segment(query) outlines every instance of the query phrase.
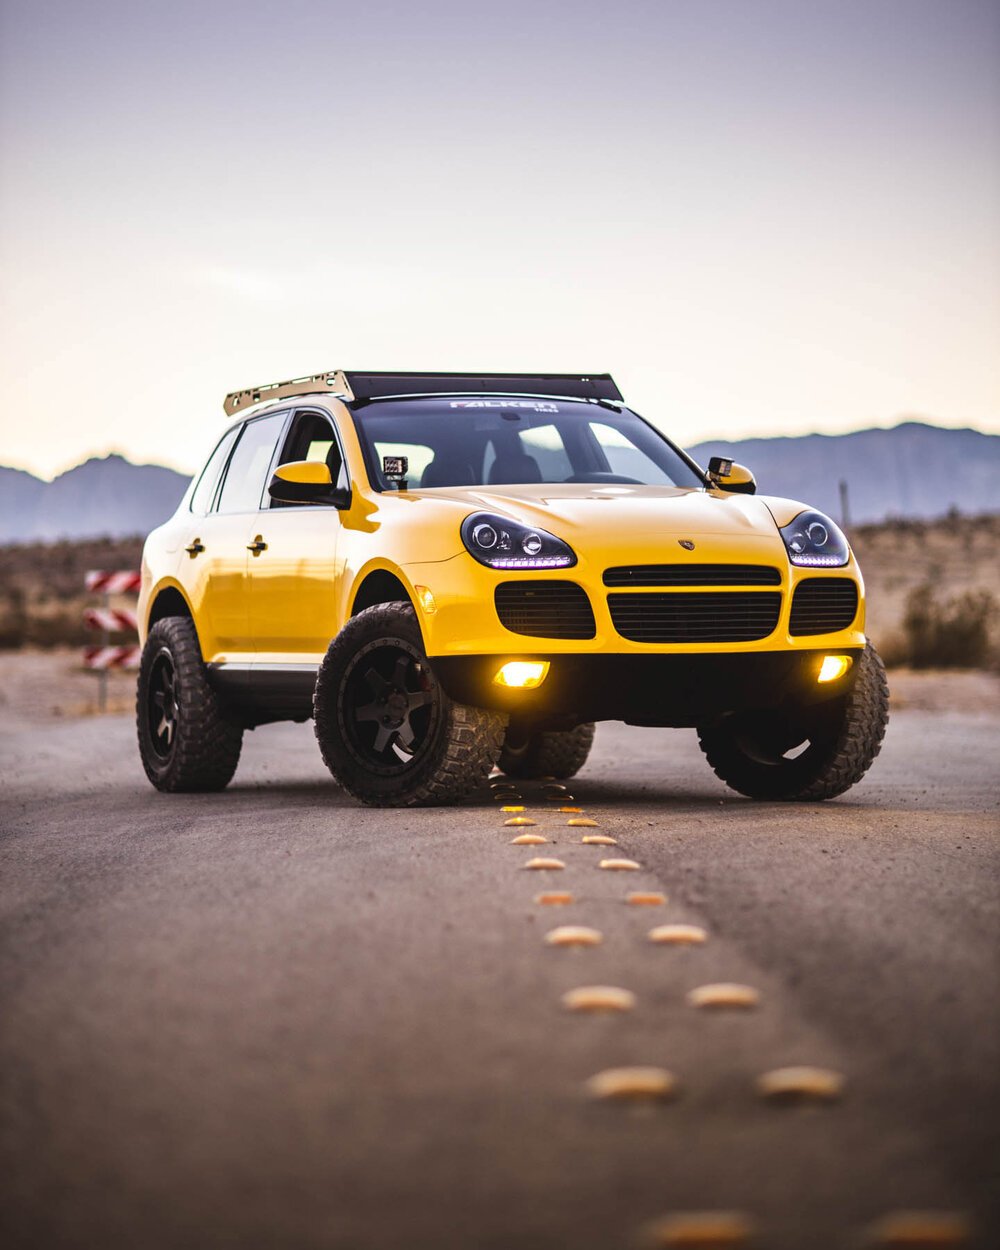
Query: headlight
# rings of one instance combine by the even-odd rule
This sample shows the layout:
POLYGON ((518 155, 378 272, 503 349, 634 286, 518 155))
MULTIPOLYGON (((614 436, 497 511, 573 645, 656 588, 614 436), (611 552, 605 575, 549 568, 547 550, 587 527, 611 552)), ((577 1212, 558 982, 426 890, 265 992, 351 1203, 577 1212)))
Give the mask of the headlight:
POLYGON ((461 536, 466 549, 480 562, 490 567, 500 569, 533 569, 570 567, 576 563, 576 556, 567 544, 546 531, 526 526, 494 514, 476 513, 466 518, 461 527, 461 536))
POLYGON ((808 510, 799 514, 791 523, 780 529, 791 563, 798 566, 833 567, 845 565, 851 557, 848 542, 843 533, 831 519, 816 511, 808 510))

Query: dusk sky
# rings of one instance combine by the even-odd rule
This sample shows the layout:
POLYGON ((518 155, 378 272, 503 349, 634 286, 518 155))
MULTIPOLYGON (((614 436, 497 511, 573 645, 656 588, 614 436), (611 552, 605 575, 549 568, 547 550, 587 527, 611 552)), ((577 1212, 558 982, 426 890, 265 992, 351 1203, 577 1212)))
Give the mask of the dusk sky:
POLYGON ((507 4, 211 0, 0 0, 0 257, 5 272, 0 317, 4 402, 0 461, 47 475, 109 449, 191 470, 223 428, 225 391, 331 368, 612 371, 631 405, 687 445, 712 437, 843 431, 912 417, 1000 432, 1000 0, 508 0, 507 4))

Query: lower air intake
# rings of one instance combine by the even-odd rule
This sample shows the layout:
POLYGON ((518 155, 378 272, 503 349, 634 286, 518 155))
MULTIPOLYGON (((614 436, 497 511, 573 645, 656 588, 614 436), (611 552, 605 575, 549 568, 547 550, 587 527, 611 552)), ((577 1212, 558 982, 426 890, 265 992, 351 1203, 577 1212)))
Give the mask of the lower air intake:
POLYGON ((801 581, 795 590, 791 610, 790 633, 796 636, 817 635, 839 631, 848 628, 854 621, 858 608, 858 584, 850 578, 816 577, 801 581))
POLYGON ((593 638, 596 633, 595 619, 589 599, 583 588, 573 582, 552 580, 510 581, 499 584, 495 590, 495 605, 501 624, 510 631, 525 636, 572 640, 593 638))

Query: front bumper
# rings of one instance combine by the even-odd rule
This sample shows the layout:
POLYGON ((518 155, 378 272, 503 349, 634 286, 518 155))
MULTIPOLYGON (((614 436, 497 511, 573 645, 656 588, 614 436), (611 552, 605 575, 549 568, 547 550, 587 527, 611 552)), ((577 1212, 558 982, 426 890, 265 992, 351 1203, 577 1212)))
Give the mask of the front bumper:
POLYGON ((765 652, 651 655, 519 653, 517 658, 548 660, 551 668, 541 686, 530 690, 510 690, 497 685, 492 681, 505 656, 433 656, 431 662, 435 675, 453 700, 503 712, 539 728, 610 719, 634 724, 671 727, 698 726, 731 712, 762 709, 800 711, 843 696, 852 685, 863 646, 840 646, 765 652), (820 684, 817 680, 823 657, 832 652, 850 656, 856 661, 844 678, 820 684))

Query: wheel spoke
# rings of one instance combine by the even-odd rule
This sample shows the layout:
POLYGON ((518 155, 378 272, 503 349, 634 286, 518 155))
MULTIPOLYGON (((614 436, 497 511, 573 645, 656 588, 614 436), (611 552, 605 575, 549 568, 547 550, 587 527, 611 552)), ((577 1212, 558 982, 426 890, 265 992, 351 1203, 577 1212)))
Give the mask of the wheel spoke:
POLYGON ((374 750, 379 753, 384 752, 390 741, 395 731, 390 727, 381 724, 374 740, 374 750))
POLYGON ((377 722, 381 720, 385 710, 384 706, 375 703, 371 703, 355 710, 354 716, 356 721, 361 722, 377 722))
POLYGON ((432 700, 432 696, 430 692, 421 690, 413 693, 408 692, 408 707, 411 712, 420 707, 430 704, 432 700))
POLYGON ((415 739, 415 735, 411 725, 407 718, 397 727, 397 734, 399 741, 407 750, 412 751, 413 746, 415 739))
POLYGON ((154 693, 152 697, 153 704, 162 711, 165 713, 167 697, 166 692, 161 690, 154 693))
POLYGON ((403 653, 398 656, 393 672, 392 682, 402 690, 405 690, 407 677, 411 661, 409 657, 403 653))

